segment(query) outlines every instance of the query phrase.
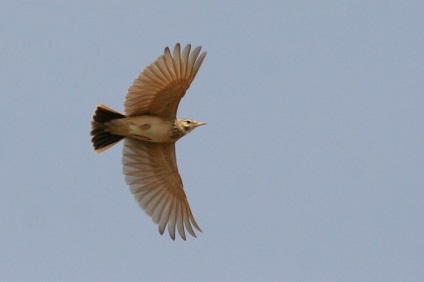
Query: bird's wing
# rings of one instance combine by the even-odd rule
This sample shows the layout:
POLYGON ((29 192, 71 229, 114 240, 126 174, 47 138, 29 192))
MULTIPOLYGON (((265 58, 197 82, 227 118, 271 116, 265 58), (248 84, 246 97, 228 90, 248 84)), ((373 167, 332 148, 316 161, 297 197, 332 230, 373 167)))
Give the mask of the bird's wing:
POLYGON ((196 237, 192 225, 198 230, 201 231, 193 216, 183 188, 182 181, 178 171, 175 154, 175 143, 153 143, 129 138, 125 138, 123 150, 123 169, 126 181, 129 186, 131 191, 142 209, 148 214, 159 227, 160 234, 162 235, 167 224, 171 239, 175 239, 175 233, 176 227, 181 237, 185 240, 185 228, 192 236, 196 237))
POLYGON ((125 114, 128 116, 136 116, 146 114, 156 115, 171 119, 175 119, 179 102, 186 92, 198 71, 207 53, 203 52, 199 57, 201 46, 197 47, 190 53, 191 45, 188 44, 181 54, 179 43, 175 45, 173 55, 167 46, 163 55, 144 69, 129 88, 125 98, 125 114))

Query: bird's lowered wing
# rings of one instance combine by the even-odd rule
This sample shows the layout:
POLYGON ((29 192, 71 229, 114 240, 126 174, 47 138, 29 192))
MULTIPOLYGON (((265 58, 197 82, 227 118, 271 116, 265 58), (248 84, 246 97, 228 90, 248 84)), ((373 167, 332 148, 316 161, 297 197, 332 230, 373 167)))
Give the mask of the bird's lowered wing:
POLYGON ((142 209, 151 217, 155 223, 159 225, 159 231, 162 235, 167 225, 171 238, 175 240, 175 230, 177 229, 181 237, 185 240, 185 228, 192 236, 196 237, 192 225, 198 230, 201 231, 193 216, 183 188, 182 181, 178 171, 175 155, 175 143, 154 143, 128 138, 124 139, 123 158, 124 172, 126 181, 129 186, 132 193, 142 209))
POLYGON ((197 47, 190 53, 191 45, 188 44, 181 54, 179 43, 175 45, 173 55, 167 46, 163 55, 144 69, 129 88, 125 98, 125 114, 130 117, 147 114, 160 116, 171 119, 175 119, 178 105, 197 73, 206 55, 206 51, 199 55, 201 47, 197 47))

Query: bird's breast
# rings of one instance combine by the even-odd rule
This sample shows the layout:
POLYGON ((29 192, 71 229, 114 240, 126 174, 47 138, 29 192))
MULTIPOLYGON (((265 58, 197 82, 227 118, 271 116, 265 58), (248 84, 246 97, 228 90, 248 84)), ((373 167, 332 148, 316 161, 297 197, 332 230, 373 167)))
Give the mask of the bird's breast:
POLYGON ((174 140, 171 138, 172 132, 172 122, 159 117, 153 116, 139 116, 137 117, 132 117, 128 119, 129 125, 129 135, 135 138, 151 142, 156 142, 160 143, 167 142, 171 142, 174 140))

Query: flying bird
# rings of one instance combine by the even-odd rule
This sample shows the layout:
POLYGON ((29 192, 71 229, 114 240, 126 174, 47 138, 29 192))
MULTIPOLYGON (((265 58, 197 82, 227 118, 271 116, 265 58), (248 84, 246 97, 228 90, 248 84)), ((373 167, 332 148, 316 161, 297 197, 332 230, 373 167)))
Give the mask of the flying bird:
POLYGON ((185 193, 177 165, 175 150, 176 141, 204 123, 191 119, 180 119, 176 117, 179 102, 195 77, 206 55, 206 51, 200 54, 201 46, 197 47, 191 51, 190 43, 182 51, 178 42, 171 55, 170 49, 166 46, 164 53, 142 71, 129 88, 125 98, 124 115, 102 104, 97 106, 91 124, 91 140, 95 151, 99 153, 104 151, 123 139, 123 173, 132 193, 139 205, 152 219, 159 227, 159 231, 162 236, 167 226, 171 238, 175 240, 176 229, 182 239, 186 240, 186 229, 192 236, 196 237, 193 227, 199 231, 201 230, 192 213, 185 193))

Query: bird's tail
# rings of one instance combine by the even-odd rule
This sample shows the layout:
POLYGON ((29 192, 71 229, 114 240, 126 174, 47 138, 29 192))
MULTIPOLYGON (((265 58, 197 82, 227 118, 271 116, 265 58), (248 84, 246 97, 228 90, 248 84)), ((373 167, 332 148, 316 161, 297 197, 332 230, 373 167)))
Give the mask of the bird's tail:
POLYGON ((109 148, 124 138, 124 136, 113 134, 107 131, 108 127, 105 123, 109 122, 115 119, 125 118, 126 116, 120 113, 113 110, 102 104, 97 106, 91 125, 91 134, 92 138, 91 140, 94 148, 97 153, 103 152, 105 150, 109 148))

